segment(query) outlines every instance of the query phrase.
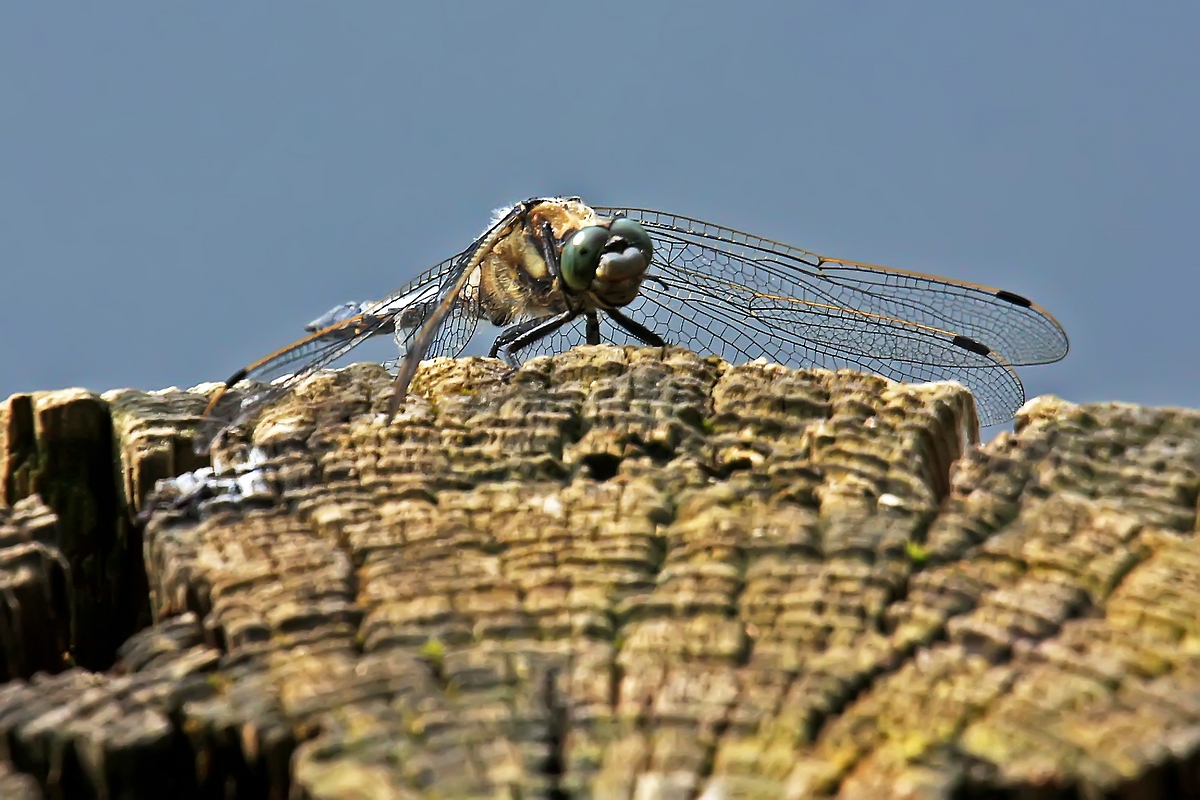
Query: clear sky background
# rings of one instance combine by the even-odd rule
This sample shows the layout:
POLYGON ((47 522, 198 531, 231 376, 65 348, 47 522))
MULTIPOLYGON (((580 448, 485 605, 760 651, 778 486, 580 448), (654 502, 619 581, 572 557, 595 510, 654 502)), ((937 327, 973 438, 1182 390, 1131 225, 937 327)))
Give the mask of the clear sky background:
POLYGON ((74 386, 158 388, 214 380, 301 334, 303 324, 341 300, 378 298, 471 241, 495 207, 534 195, 578 194, 591 203, 651 206, 740 228, 832 256, 942 274, 1024 293, 1051 310, 1071 334, 1072 350, 1063 363, 1021 370, 1029 396, 1051 392, 1079 402, 1108 399, 1200 407, 1200 45, 1200 4, 1192 2, 816 3, 605 2, 601 3, 157 2, 2 4, 0 12, 0 399, 13 392, 74 386))

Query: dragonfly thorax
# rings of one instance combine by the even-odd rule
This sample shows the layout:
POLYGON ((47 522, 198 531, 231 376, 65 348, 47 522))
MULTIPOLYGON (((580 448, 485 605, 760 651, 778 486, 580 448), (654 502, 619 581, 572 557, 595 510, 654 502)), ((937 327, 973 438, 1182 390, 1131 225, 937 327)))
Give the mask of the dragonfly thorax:
POLYGON ((626 217, 603 218, 579 200, 554 198, 533 202, 484 256, 469 283, 483 317, 501 327, 516 320, 545 317, 574 308, 586 310, 624 307, 635 300, 654 252, 651 239, 640 224, 626 217))
POLYGON ((517 319, 548 316, 565 310, 566 304, 562 288, 546 258, 548 252, 543 241, 548 231, 552 249, 557 254, 558 244, 583 227, 593 225, 597 219, 595 212, 580 201, 572 199, 540 200, 514 221, 479 261, 478 269, 469 277, 466 294, 472 295, 481 317, 498 326, 504 326, 517 319))

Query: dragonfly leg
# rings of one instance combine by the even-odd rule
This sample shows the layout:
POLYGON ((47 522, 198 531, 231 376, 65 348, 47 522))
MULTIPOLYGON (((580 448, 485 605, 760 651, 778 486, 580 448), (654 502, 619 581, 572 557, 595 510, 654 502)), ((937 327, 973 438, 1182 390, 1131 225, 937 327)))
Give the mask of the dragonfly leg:
POLYGON ((601 343, 601 335, 598 317, 594 311, 589 311, 586 315, 586 343, 590 345, 597 345, 601 343))
POLYGON ((561 283, 561 269, 559 259, 559 254, 555 245, 555 238, 550 223, 544 221, 542 226, 541 235, 538 243, 548 271, 555 281, 561 283))
POLYGON ((489 358, 499 358, 501 349, 507 351, 511 342, 519 336, 539 326, 544 322, 546 318, 534 318, 505 328, 494 341, 488 353, 489 358))
POLYGON ((665 347, 666 343, 661 337, 640 323, 628 317, 616 309, 604 309, 605 313, 620 327, 647 346, 654 347, 665 347))
POLYGON ((490 357, 500 356, 509 366, 515 368, 520 365, 515 353, 519 350, 549 335, 574 319, 580 314, 578 310, 569 309, 556 315, 545 318, 537 318, 516 324, 501 332, 493 344, 489 352, 490 357))

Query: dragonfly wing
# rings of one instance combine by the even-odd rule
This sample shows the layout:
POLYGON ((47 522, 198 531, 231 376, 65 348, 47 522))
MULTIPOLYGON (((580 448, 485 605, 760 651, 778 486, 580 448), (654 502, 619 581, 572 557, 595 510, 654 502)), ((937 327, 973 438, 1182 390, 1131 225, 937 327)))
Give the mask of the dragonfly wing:
MULTIPOLYGON (((695 289, 698 281, 651 279, 643 284, 642 292, 624 311, 663 337, 668 343, 681 345, 702 354, 716 354, 734 363, 764 357, 779 363, 832 369, 847 368, 870 372, 901 382, 957 380, 973 392, 981 424, 988 425, 1008 421, 1024 401, 1024 389, 1015 371, 998 354, 963 348, 949 333, 917 328, 898 320, 886 321, 816 308, 764 307, 752 318, 729 290, 707 293, 695 289)), ((520 351, 521 357, 563 352, 585 342, 585 324, 582 318, 520 351)), ((600 314, 602 339, 618 344, 643 345, 641 341, 600 314)))
POLYGON ((642 223, 655 242, 655 259, 668 274, 677 268, 719 277, 765 295, 786 297, 900 320, 965 336, 984 344, 1013 365, 1047 364, 1065 357, 1069 344, 1063 328, 1046 310, 1015 293, 934 276, 830 258, 742 232, 685 217, 645 209, 623 208, 596 208, 606 215, 624 214, 642 223))
MULTIPOLYGON (((423 357, 412 357, 413 373, 421 360, 443 356, 453 357, 459 355, 473 336, 479 321, 477 306, 472 296, 462 293, 458 298, 432 338, 423 357)), ((414 341, 422 329, 423 323, 427 320, 433 304, 431 303, 418 314, 412 314, 410 321, 416 324, 395 327, 394 336, 400 354, 396 361, 389 362, 398 372, 412 353, 414 341)))
POLYGON ((1024 401, 1024 388, 1012 367, 994 351, 945 331, 918 326, 903 320, 864 315, 850 310, 793 301, 763 301, 748 290, 705 279, 709 276, 695 272, 683 276, 672 274, 648 279, 628 312, 671 343, 738 362, 763 357, 779 363, 832 369, 847 368, 872 372, 897 381, 958 380, 974 393, 981 424, 988 425, 1009 420, 1024 401))
MULTIPOLYGON (((353 334, 353 328, 341 325, 351 319, 370 314, 380 304, 375 301, 369 301, 355 302, 351 301, 342 304, 331 309, 324 314, 305 325, 305 330, 311 332, 337 328, 349 334, 353 334)), ((380 333, 387 332, 381 329, 380 333)))
POLYGON ((248 366, 234 375, 210 398, 199 427, 198 448, 206 449, 223 428, 244 423, 254 418, 261 410, 292 390, 299 381, 334 362, 367 339, 391 330, 391 319, 361 315, 329 328, 318 331, 248 366), (217 410, 231 388, 243 381, 258 383, 262 388, 243 397, 239 405, 230 412, 222 413, 217 410))
MULTIPOLYGON (((376 313, 388 313, 393 321, 393 335, 399 351, 399 358, 393 364, 399 364, 411 351, 414 340, 423 329, 440 301, 447 283, 456 280, 463 265, 464 254, 460 253, 424 274, 410 285, 413 289, 403 294, 398 293, 377 305, 376 313)), ((426 356, 457 355, 470 339, 478 320, 469 314, 475 307, 474 296, 464 292, 457 299, 444 325, 433 334, 426 356)))
POLYGON ((367 339, 390 333, 400 338, 423 318, 425 305, 435 298, 458 256, 438 264, 383 300, 363 303, 346 303, 332 309, 306 326, 307 335, 238 371, 210 398, 200 430, 205 446, 222 428, 249 421, 262 409, 292 390, 299 381, 338 360, 367 339), (238 407, 223 413, 216 412, 231 387, 243 381, 270 384, 243 397, 238 407))
POLYGON ((430 355, 456 355, 465 347, 476 327, 480 313, 478 298, 467 288, 483 261, 500 241, 511 232, 513 226, 523 218, 531 201, 517 205, 497 219, 468 249, 451 260, 453 264, 440 282, 435 298, 415 305, 411 319, 397 320, 396 329, 397 342, 403 350, 394 382, 393 396, 389 404, 387 419, 391 420, 406 397, 408 388, 421 360, 430 355))

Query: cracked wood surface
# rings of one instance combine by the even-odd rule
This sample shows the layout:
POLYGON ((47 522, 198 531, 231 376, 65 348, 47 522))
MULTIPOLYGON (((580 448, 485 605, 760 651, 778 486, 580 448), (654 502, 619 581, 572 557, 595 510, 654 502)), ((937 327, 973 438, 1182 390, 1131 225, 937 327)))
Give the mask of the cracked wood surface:
MULTIPOLYGON (((1040 400, 1023 412, 1018 430, 976 449, 970 397, 953 385, 901 386, 865 375, 722 363, 683 351, 599 346, 533 360, 506 380, 497 361, 440 359, 423 364, 404 412, 384 430, 387 373, 364 365, 318 377, 216 453, 227 462, 266 455, 267 497, 172 506, 172 488, 151 495, 154 479, 197 466, 188 442, 202 394, 115 392, 93 400, 110 412, 124 508, 152 510, 142 545, 155 625, 129 639, 108 672, 74 670, 0 686, 0 782, 34 777, 50 796, 162 796, 287 797, 791 797, 1200 796, 1200 548, 1193 537, 1200 476, 1200 412, 1040 400)), ((27 460, 4 455, 6 486, 37 485, 27 460)))

